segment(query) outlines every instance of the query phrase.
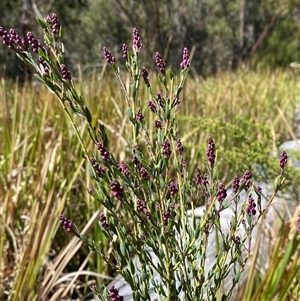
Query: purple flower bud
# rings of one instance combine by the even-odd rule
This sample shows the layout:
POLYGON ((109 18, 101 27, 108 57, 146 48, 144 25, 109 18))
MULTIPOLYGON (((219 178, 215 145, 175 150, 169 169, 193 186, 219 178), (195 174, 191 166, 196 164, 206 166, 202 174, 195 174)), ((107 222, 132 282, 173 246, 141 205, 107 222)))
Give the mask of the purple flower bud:
POLYGON ((245 171, 245 172, 242 178, 241 183, 244 183, 245 185, 245 189, 246 191, 250 188, 251 184, 251 182, 252 176, 249 170, 245 171))
POLYGON ((247 214, 251 217, 255 216, 256 212, 256 205, 254 200, 250 194, 248 201, 248 203, 246 209, 247 214))
POLYGON ((213 137, 209 137, 208 142, 208 147, 206 157, 207 155, 207 159, 211 167, 213 167, 215 162, 215 147, 214 142, 212 138, 213 137))
POLYGON ((60 29, 60 25, 58 17, 55 13, 53 15, 52 13, 51 22, 52 26, 51 27, 52 32, 54 35, 58 35, 60 29))
POLYGON ((298 216, 298 231, 300 234, 300 213, 298 216))
POLYGON ((134 155, 133 160, 134 165, 138 167, 142 166, 141 165, 141 162, 139 160, 136 155, 134 155))
POLYGON ((130 173, 130 171, 128 167, 123 160, 120 165, 119 163, 119 170, 124 174, 128 176, 130 173))
POLYGON ((197 171, 195 175, 195 180, 194 180, 197 187, 199 188, 201 184, 202 179, 201 174, 201 172, 199 168, 197 168, 197 171))
POLYGON ((60 222, 60 223, 63 227, 64 230, 70 233, 74 231, 72 222, 67 219, 62 215, 60 214, 58 218, 59 218, 60 222))
POLYGON ((161 73, 165 74, 166 65, 163 61, 161 56, 159 52, 156 52, 155 59, 157 67, 161 73))
POLYGON ((103 47, 103 52, 106 59, 109 64, 111 64, 115 62, 115 57, 113 57, 111 53, 109 51, 107 47, 103 47))
POLYGON ((184 149, 180 140, 180 138, 177 138, 177 141, 176 148, 180 154, 182 154, 184 149))
POLYGON ((142 70, 142 76, 146 84, 149 84, 148 72, 146 68, 144 67, 143 66, 141 72, 142 70))
POLYGON ((235 243, 239 245, 240 243, 240 238, 241 237, 237 236, 235 238, 235 243))
POLYGON ((163 150, 163 153, 168 157, 170 157, 171 153, 172 153, 171 150, 169 141, 167 139, 165 140, 164 141, 162 146, 163 150))
POLYGON ((90 161, 97 175, 100 176, 104 173, 106 172, 106 168, 101 166, 100 165, 94 158, 91 158, 90 161))
POLYGON ((48 78, 49 76, 49 68, 45 60, 40 57, 39 56, 39 61, 42 66, 43 66, 44 72, 43 70, 43 75, 47 76, 48 78))
POLYGON ((90 188, 92 187, 88 188, 87 190, 90 195, 94 195, 95 193, 95 192, 94 188, 90 188))
POLYGON ((110 185, 113 196, 120 200, 122 200, 124 196, 123 188, 120 185, 118 181, 115 180, 111 182, 110 185))
POLYGON ((128 46, 125 44, 123 44, 122 47, 122 51, 123 55, 122 55, 125 60, 127 61, 128 57, 128 46))
POLYGON ((160 129, 162 129, 162 125, 161 121, 157 120, 155 120, 154 123, 155 128, 160 129))
POLYGON ((163 217, 164 225, 167 226, 168 225, 168 221, 171 216, 170 211, 169 209, 168 211, 164 211, 163 213, 163 217))
POLYGON ((189 54, 188 50, 189 49, 185 48, 183 50, 183 57, 182 57, 183 59, 181 63, 180 62, 180 67, 183 69, 188 68, 190 63, 189 54))
POLYGON ((62 78, 70 82, 72 80, 70 70, 69 72, 65 64, 62 64, 61 66, 62 78))
POLYGON ((138 199, 137 202, 137 209, 142 212, 143 212, 143 211, 145 207, 145 203, 143 201, 138 199))
POLYGON ((101 212, 99 219, 101 224, 105 229, 109 229, 109 224, 107 223, 106 216, 102 213, 101 212))
POLYGON ((222 183, 220 183, 218 188, 218 192, 217 199, 221 204, 223 201, 227 196, 227 192, 225 188, 225 185, 222 183))
POLYGON ((164 106, 165 102, 162 97, 160 93, 156 93, 156 100, 158 104, 162 107, 164 106))
POLYGON ((169 187, 171 197, 172 197, 176 194, 178 193, 178 189, 175 183, 174 182, 170 182, 169 187))
POLYGON ((142 122, 144 119, 144 117, 141 111, 138 111, 136 115, 136 120, 142 122))
POLYGON ((208 175, 206 174, 205 173, 202 179, 202 185, 205 186, 209 184, 208 179, 208 175))
POLYGON ((138 30, 135 28, 133 28, 133 47, 136 51, 138 53, 142 49, 143 45, 141 44, 141 40, 138 30))
POLYGON ((140 171, 140 175, 142 179, 148 179, 149 175, 148 177, 148 172, 146 168, 142 167, 141 167, 140 171))
POLYGON ((148 102, 148 106, 153 113, 156 113, 157 112, 155 104, 150 100, 148 102))
POLYGON ((145 234, 141 234, 140 237, 143 241, 146 240, 146 235, 145 234))
POLYGON ((279 164, 281 169, 284 169, 288 161, 288 157, 286 151, 283 150, 280 157, 280 161, 279 164))
POLYGON ((121 295, 120 297, 118 290, 113 286, 111 287, 110 287, 108 291, 109 291, 109 296, 111 301, 123 301, 124 299, 121 295))
POLYGON ((106 149, 102 143, 98 142, 97 145, 97 147, 103 160, 106 161, 109 159, 109 153, 107 149, 106 149))
POLYGON ((235 175, 233 181, 232 186, 234 194, 236 194, 238 191, 240 186, 239 183, 240 182, 239 178, 235 175))

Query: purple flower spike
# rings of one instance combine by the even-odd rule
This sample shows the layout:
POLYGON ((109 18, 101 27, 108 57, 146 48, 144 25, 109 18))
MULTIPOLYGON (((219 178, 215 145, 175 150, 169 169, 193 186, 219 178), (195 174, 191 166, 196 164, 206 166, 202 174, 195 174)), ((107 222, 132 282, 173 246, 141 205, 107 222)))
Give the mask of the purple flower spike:
POLYGON ((249 197, 248 204, 246 208, 246 210, 247 214, 251 217, 255 216, 256 212, 256 205, 254 200, 251 195, 249 197))
POLYGON ((155 104, 150 100, 148 102, 148 106, 153 113, 156 113, 157 111, 155 104))
POLYGON ((65 64, 62 64, 61 66, 62 78, 70 82, 72 80, 70 70, 69 72, 65 64))
POLYGON ((160 120, 155 120, 154 123, 155 128, 158 129, 162 129, 162 124, 160 120))
POLYGON ((189 49, 185 48, 183 50, 183 59, 181 63, 180 62, 180 67, 183 69, 188 68, 190 63, 189 54, 188 50, 189 49))
POLYGON ((141 40, 138 30, 135 28, 133 28, 133 48, 137 51, 135 52, 140 52, 141 48, 142 50, 143 45, 141 44, 141 40))
POLYGON ((175 183, 174 182, 170 182, 169 186, 170 192, 171 197, 172 197, 176 194, 178 193, 178 189, 175 183))
POLYGON ((107 223, 106 216, 102 213, 101 212, 99 219, 101 224, 105 229, 109 229, 109 224, 107 223))
POLYGON ((74 232, 73 231, 73 226, 72 222, 67 219, 62 215, 60 214, 58 218, 59 218, 60 222, 63 227, 64 230, 70 233, 74 232))
POLYGON ((148 179, 149 176, 148 173, 147 169, 143 167, 141 167, 140 171, 140 175, 142 179, 148 179))
POLYGON ((288 161, 288 157, 286 151, 282 151, 280 158, 280 162, 279 164, 281 169, 284 169, 288 161))
POLYGON ((166 139, 163 143, 162 148, 163 146, 163 153, 168 157, 170 157, 171 153, 171 150, 169 141, 166 139))
POLYGON ((176 148, 180 154, 182 154, 184 149, 182 144, 180 138, 177 138, 176 148))
POLYGON ((149 78, 148 77, 149 73, 148 75, 148 70, 144 67, 143 66, 141 72, 142 70, 142 76, 144 80, 146 83, 146 84, 149 83, 149 78))
POLYGON ((141 111, 138 111, 136 115, 136 120, 142 122, 144 119, 144 117, 141 111))
POLYGON ((221 204, 223 201, 227 196, 227 192, 224 184, 222 183, 219 184, 217 199, 221 204))
POLYGON ((206 157, 207 155, 207 159, 211 167, 213 167, 215 162, 215 147, 214 142, 212 138, 213 137, 209 137, 208 142, 208 147, 206 157))
POLYGON ((115 62, 115 57, 113 56, 112 55, 109 51, 107 47, 103 47, 103 52, 106 59, 109 64, 111 64, 115 62))
POLYGON ((234 194, 236 194, 238 192, 240 185, 239 186, 240 181, 238 177, 235 175, 233 181, 232 186, 234 194))
POLYGON ((55 13, 51 15, 53 16, 51 18, 52 28, 52 32, 54 35, 58 35, 60 29, 60 25, 58 17, 55 13))
POLYGON ((97 147, 103 160, 106 161, 109 159, 109 153, 107 149, 106 149, 102 143, 98 142, 97 145, 97 147))
POLYGON ((158 68, 160 72, 164 74, 165 72, 166 67, 166 63, 163 62, 162 57, 159 52, 156 52, 155 59, 157 67, 158 68))
POLYGON ((251 184, 252 175, 251 174, 249 170, 246 170, 244 174, 241 181, 243 183, 245 183, 245 189, 246 191, 250 188, 251 184))
POLYGON ((122 47, 122 51, 123 55, 122 55, 125 60, 127 61, 128 57, 128 46, 125 44, 123 44, 122 47))
POLYGON ((108 291, 109 291, 109 296, 111 301, 123 301, 124 299, 124 297, 120 296, 118 290, 119 289, 117 289, 113 286, 111 287, 110 287, 108 291))
POLYGON ((123 188, 120 185, 118 181, 115 180, 111 182, 110 185, 113 196, 120 200, 122 200, 124 196, 123 188))
POLYGON ((120 165, 119 163, 119 170, 124 174, 128 176, 130 173, 130 171, 128 167, 123 160, 120 165))

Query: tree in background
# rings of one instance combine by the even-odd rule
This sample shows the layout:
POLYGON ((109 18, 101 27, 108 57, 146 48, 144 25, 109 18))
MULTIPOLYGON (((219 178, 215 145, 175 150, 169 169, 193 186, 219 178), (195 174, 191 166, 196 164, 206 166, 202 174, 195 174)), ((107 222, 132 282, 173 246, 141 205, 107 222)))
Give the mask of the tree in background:
MULTIPOLYGON (((83 70, 89 71, 100 63, 99 58, 104 45, 108 45, 121 60, 121 50, 116 47, 124 42, 128 43, 131 38, 131 30, 133 26, 139 27, 142 37, 154 37, 145 43, 145 57, 149 57, 157 51, 164 54, 164 59, 168 64, 173 66, 179 62, 181 57, 180 49, 185 46, 191 49, 195 47, 193 62, 194 73, 204 76, 214 74, 223 70, 236 70, 241 64, 262 65, 274 68, 278 66, 287 66, 290 62, 298 60, 297 54, 300 49, 297 37, 300 27, 299 17, 300 9, 296 0, 255 0, 251 1, 241 0, 155 0, 151 1, 121 0, 49 0, 17 0, 17 4, 7 0, 2 0, 0 6, 0 19, 5 27, 17 27, 22 35, 32 28, 35 23, 35 15, 41 17, 56 11, 66 31, 65 41, 68 61, 76 69, 75 61, 83 64, 83 70)), ((1 63, 1 72, 14 77, 18 74, 17 69, 10 68, 14 63, 14 58, 9 56, 6 50, 1 49, 0 55, 1 63), (13 70, 9 75, 7 70, 13 70)), ((155 58, 147 63, 149 68, 154 67, 155 58)))

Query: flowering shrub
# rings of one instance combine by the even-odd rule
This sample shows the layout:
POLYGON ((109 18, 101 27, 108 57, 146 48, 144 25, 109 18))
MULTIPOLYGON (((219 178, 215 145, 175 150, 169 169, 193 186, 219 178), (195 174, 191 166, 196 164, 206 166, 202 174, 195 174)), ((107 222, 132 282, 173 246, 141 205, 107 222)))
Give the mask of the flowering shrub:
MULTIPOLYGON (((0 34, 4 45, 15 51, 20 60, 33 69, 37 78, 46 85, 48 89, 58 97, 68 117, 81 144, 84 155, 90 164, 90 172, 95 184, 87 190, 107 211, 99 215, 99 226, 108 239, 113 251, 113 259, 100 251, 95 242, 91 242, 63 215, 59 215, 59 220, 65 230, 75 235, 119 273, 131 287, 133 300, 151 300, 150 287, 161 300, 215 300, 224 281, 230 276, 229 286, 222 290, 220 300, 229 300, 240 279, 252 250, 252 236, 256 225, 274 198, 284 181, 283 173, 288 160, 286 152, 282 152, 279 163, 280 173, 274 183, 274 193, 267 203, 262 201, 262 190, 253 183, 251 172, 246 170, 241 178, 234 176, 231 193, 218 178, 218 172, 216 148, 212 137, 208 137, 206 170, 198 169, 195 175, 187 174, 184 146, 181 141, 176 121, 176 114, 181 102, 180 97, 191 62, 188 49, 184 47, 182 61, 179 65, 182 70, 178 78, 169 70, 160 53, 156 52, 154 59, 158 70, 158 76, 161 86, 161 91, 154 91, 150 81, 147 69, 141 65, 139 54, 143 47, 138 30, 134 27, 132 48, 123 43, 122 50, 126 68, 132 78, 128 88, 123 81, 121 72, 112 53, 105 46, 103 50, 104 58, 111 65, 125 95, 128 107, 128 119, 132 126, 132 140, 129 144, 130 150, 123 161, 117 162, 115 155, 108 145, 107 136, 103 127, 98 128, 94 126, 91 114, 82 97, 77 91, 70 72, 65 63, 62 30, 58 17, 54 14, 38 22, 44 31, 44 43, 39 41, 29 32, 26 40, 20 37, 13 29, 7 32, 0 26, 0 34), (86 120, 90 137, 94 143, 95 151, 86 149, 72 116, 70 109, 76 114, 86 120), (212 232, 216 232, 220 242, 214 263, 207 269, 206 255, 210 242, 209 238, 212 232), (149 112, 153 115, 155 135, 151 137, 142 109, 142 102, 147 103, 149 112), (149 100, 140 99, 138 91, 141 84, 145 84, 149 92, 149 100), (195 215, 194 209, 202 203, 204 199, 204 214, 200 216, 195 215), (231 213, 226 225, 222 224, 220 217, 226 210, 231 213), (132 255, 136 255, 140 265, 133 264, 132 255), (246 200, 241 197, 242 191, 246 192, 246 200)), ((92 291, 102 300, 124 300, 114 285, 104 289, 93 286, 92 291)))

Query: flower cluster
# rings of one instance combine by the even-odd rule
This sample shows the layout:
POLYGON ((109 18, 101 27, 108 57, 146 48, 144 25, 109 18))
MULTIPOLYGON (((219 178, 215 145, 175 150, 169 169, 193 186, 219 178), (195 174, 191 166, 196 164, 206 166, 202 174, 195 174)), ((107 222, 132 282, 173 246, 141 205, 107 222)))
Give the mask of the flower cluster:
POLYGON ((146 215, 147 219, 150 219, 151 215, 150 211, 149 211, 145 205, 145 203, 141 200, 138 199, 137 202, 137 209, 141 212, 142 212, 146 215))
POLYGON ((156 64, 158 69, 159 69, 160 72, 164 74, 165 72, 166 67, 166 63, 163 62, 162 57, 159 52, 156 52, 155 57, 156 64))
POLYGON ((208 141, 208 145, 207 154, 206 152, 207 159, 211 167, 213 167, 215 162, 215 147, 214 142, 212 138, 213 137, 209 137, 208 141))
POLYGON ((256 205, 254 200, 252 196, 250 194, 248 201, 248 203, 246 209, 247 214, 251 217, 255 216, 256 212, 256 205))
POLYGON ((181 63, 180 62, 180 67, 183 69, 188 68, 190 63, 188 48, 187 50, 186 46, 183 50, 183 59, 181 63))
POLYGON ((97 175, 100 176, 104 173, 106 172, 106 168, 102 166, 97 162, 96 161, 94 158, 90 158, 90 161, 97 175))
POLYGON ((222 183, 220 183, 218 189, 217 199, 221 204, 223 201, 227 196, 227 192, 224 184, 222 183))
POLYGON ((119 170, 124 174, 128 176, 130 173, 130 171, 128 167, 123 160, 119 165, 119 170))
POLYGON ((27 32, 27 39, 29 44, 32 48, 32 50, 34 53, 38 53, 38 49, 40 48, 44 50, 44 49, 39 41, 35 38, 31 32, 27 32))
POLYGON ((166 139, 165 139, 162 146, 163 150, 163 153, 168 157, 170 157, 171 153, 172 153, 170 144, 168 140, 166 139))
POLYGON ((148 179, 149 176, 148 173, 147 169, 145 167, 141 167, 140 171, 140 175, 142 179, 148 179))
POLYGON ((42 65, 42 75, 46 76, 47 77, 49 76, 49 72, 50 72, 49 68, 45 60, 40 57, 39 56, 39 60, 41 67, 42 65))
POLYGON ((106 216, 102 213, 101 212, 99 219, 101 224, 105 229, 109 229, 109 224, 107 223, 106 216))
POLYGON ((60 28, 60 23, 58 17, 54 12, 51 17, 49 16, 46 17, 46 22, 50 25, 52 33, 55 35, 58 35, 60 28))
POLYGON ((180 154, 182 154, 184 149, 182 144, 180 138, 177 138, 176 148, 180 154))
POLYGON ((284 169, 288 161, 288 157, 286 151, 282 151, 280 158, 280 162, 279 164, 281 169, 284 169))
POLYGON ((62 64, 61 66, 62 78, 68 81, 69 83, 72 80, 70 71, 67 68, 65 64, 62 64))
POLYGON ((149 84, 149 80, 148 75, 149 77, 148 70, 144 67, 142 67, 141 72, 142 72, 142 76, 146 84, 149 84))
POLYGON ((124 299, 124 297, 120 296, 118 290, 113 286, 109 288, 109 296, 111 301, 123 301, 124 299))
POLYGON ((138 30, 135 28, 133 28, 133 48, 138 52, 142 49, 143 45, 141 44, 141 40, 138 30))
POLYGON ((60 214, 58 218, 59 218, 60 224, 62 225, 64 230, 70 233, 73 232, 74 228, 73 230, 73 225, 71 221, 70 221, 61 214, 60 214))
POLYGON ((244 183, 246 192, 250 187, 251 186, 251 182, 252 176, 249 170, 245 171, 245 172, 242 178, 241 183, 244 183))
POLYGON ((128 45, 124 43, 122 46, 122 55, 125 60, 129 59, 128 58, 128 45))
POLYGON ((162 124, 160 120, 154 120, 154 124, 155 128, 160 129, 162 129, 162 124))
POLYGON ((9 49, 13 50, 17 50, 24 51, 26 47, 26 43, 24 39, 19 36, 17 32, 13 29, 10 29, 9 33, 3 29, 4 28, 0 26, 0 37, 2 38, 3 44, 7 46, 9 49))
POLYGON ((239 178, 235 175, 233 180, 232 187, 234 194, 236 194, 238 192, 240 185, 239 186, 240 182, 239 178))
POLYGON ((110 183, 110 186, 113 196, 120 200, 122 200, 124 196, 123 186, 122 188, 118 181, 115 180, 110 183))
POLYGON ((97 147, 103 160, 106 161, 109 159, 109 152, 104 145, 100 142, 98 142, 97 145, 97 147))
POLYGON ((174 182, 170 182, 169 187, 171 197, 172 197, 176 194, 178 193, 178 188, 174 182))
POLYGON ((107 62, 110 64, 114 63, 115 61, 115 57, 113 56, 112 55, 109 51, 107 47, 103 47, 103 52, 107 62))
POLYGON ((148 106, 153 113, 156 113, 157 111, 155 104, 150 100, 149 100, 147 104, 148 104, 148 106))

